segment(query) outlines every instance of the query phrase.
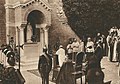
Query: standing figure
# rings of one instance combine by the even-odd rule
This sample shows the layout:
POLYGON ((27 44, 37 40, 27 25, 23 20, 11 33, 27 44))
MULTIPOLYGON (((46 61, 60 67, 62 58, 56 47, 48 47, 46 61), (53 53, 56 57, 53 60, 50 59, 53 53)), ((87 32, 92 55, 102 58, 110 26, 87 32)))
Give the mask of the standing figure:
POLYGON ((103 49, 101 45, 101 41, 99 41, 95 44, 97 45, 95 50, 94 53, 98 63, 98 66, 102 67, 100 66, 101 64, 101 60, 103 57, 103 49))
POLYGON ((47 49, 45 46, 43 49, 43 53, 44 54, 40 55, 38 65, 38 69, 42 79, 42 84, 49 84, 49 74, 52 68, 52 60, 51 56, 47 53, 47 49))
POLYGON ((9 65, 9 67, 8 65, 4 72, 4 77, 3 84, 16 84, 17 81, 16 80, 15 70, 14 65, 15 67, 15 61, 14 57, 8 57, 7 61, 9 65))
POLYGON ((105 35, 102 35, 102 42, 103 52, 103 56, 106 56, 106 39, 105 35))
POLYGON ((60 68, 65 60, 65 50, 64 50, 62 45, 60 45, 58 51, 57 49, 56 55, 58 55, 59 64, 60 68))
POLYGON ((94 49, 94 42, 90 39, 92 38, 88 37, 86 47, 86 56, 87 54, 86 60, 90 60, 88 59, 93 55, 94 49))
POLYGON ((118 29, 118 36, 120 36, 120 29, 118 29))
POLYGON ((25 80, 22 75, 20 71, 14 68, 15 64, 15 58, 11 55, 12 56, 8 57, 7 61, 9 65, 5 68, 4 72, 4 76, 3 81, 2 79, 3 84, 24 84, 25 82, 25 80), (19 71, 19 72, 18 73, 18 71, 19 71))
POLYGON ((9 41, 9 43, 10 47, 14 50, 15 49, 15 45, 14 38, 12 36, 9 41))
POLYGON ((119 74, 118 75, 120 76, 120 37, 118 37, 117 50, 116 48, 118 55, 118 59, 119 69, 119 73, 118 71, 119 74))
POLYGON ((106 39, 107 45, 107 49, 106 50, 107 54, 105 54, 109 57, 107 58, 110 59, 110 47, 109 43, 111 36, 110 32, 106 39))
POLYGON ((69 44, 67 46, 67 51, 68 59, 72 60, 73 49, 72 46, 72 41, 69 41, 69 44))
POLYGON ((110 49, 110 60, 112 63, 113 58, 113 54, 114 48, 115 38, 114 33, 111 33, 111 36, 108 43, 109 43, 110 49))
POLYGON ((117 36, 115 36, 114 39, 115 39, 114 44, 113 53, 113 57, 112 61, 116 61, 114 62, 118 61, 117 56, 117 52, 116 52, 118 40, 117 36))
POLYGON ((79 45, 80 45, 78 41, 76 41, 78 40, 74 38, 72 45, 73 51, 73 56, 72 60, 75 62, 76 59, 76 55, 79 51, 79 45))
POLYGON ((101 33, 97 33, 97 35, 95 39, 95 43, 99 41, 100 39, 101 41, 101 33))
POLYGON ((80 39, 79 44, 79 52, 84 52, 84 43, 82 39, 80 39))
POLYGON ((93 55, 88 62, 86 69, 86 80, 88 83, 86 84, 104 84, 104 74, 101 68, 101 66, 100 68, 96 58, 93 56, 95 55, 93 55))

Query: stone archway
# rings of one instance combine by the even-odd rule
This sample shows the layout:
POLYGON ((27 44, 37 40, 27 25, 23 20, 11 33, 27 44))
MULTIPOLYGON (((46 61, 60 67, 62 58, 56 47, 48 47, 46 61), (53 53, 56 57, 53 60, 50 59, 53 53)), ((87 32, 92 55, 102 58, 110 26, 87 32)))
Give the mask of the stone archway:
POLYGON ((31 11, 27 14, 26 23, 24 27, 23 34, 24 32, 24 38, 23 36, 24 40, 24 55, 23 60, 27 59, 29 61, 35 61, 37 60, 39 55, 40 55, 41 52, 42 54, 42 49, 45 45, 46 39, 45 41, 45 37, 47 38, 49 38, 45 36, 48 34, 48 31, 46 35, 47 25, 48 24, 44 25, 46 23, 46 19, 44 14, 39 10, 33 10, 31 11), (34 39, 31 37, 33 36, 37 37, 34 39), (29 41, 27 40, 31 40, 31 42, 29 41), (30 52, 32 53, 29 53, 30 52))
POLYGON ((35 62, 35 65, 38 61, 39 56, 42 52, 42 48, 45 46, 49 47, 48 46, 48 31, 49 27, 47 22, 46 21, 46 15, 44 14, 39 10, 32 10, 24 17, 28 17, 26 18, 26 22, 25 25, 20 29, 22 29, 24 30, 20 32, 23 33, 24 45, 24 52, 23 50, 24 56, 20 59, 24 62, 25 62, 26 65, 30 63, 30 62, 34 64, 35 62), (35 36, 33 35, 37 36, 36 41, 33 41, 31 37, 31 36, 35 36), (31 42, 27 41, 30 39, 31 39, 31 42))
POLYGON ((37 28, 37 25, 43 24, 45 22, 44 19, 45 21, 45 16, 44 15, 41 11, 37 10, 34 10, 30 12, 27 17, 27 23, 24 30, 24 41, 27 42, 29 41, 27 40, 31 40, 33 42, 40 42, 40 28, 37 28), (31 37, 30 35, 31 32, 31 37))

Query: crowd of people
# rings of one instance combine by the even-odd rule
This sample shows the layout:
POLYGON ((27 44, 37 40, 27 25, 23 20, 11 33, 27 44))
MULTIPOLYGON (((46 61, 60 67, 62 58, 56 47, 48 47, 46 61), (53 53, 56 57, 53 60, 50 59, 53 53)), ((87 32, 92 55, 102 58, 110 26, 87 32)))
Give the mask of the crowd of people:
POLYGON ((87 42, 85 42, 81 39, 78 41, 76 38, 70 39, 65 49, 62 45, 60 45, 58 50, 56 52, 56 56, 58 56, 59 65, 61 68, 64 62, 69 60, 70 61, 73 63, 75 63, 77 59, 77 55, 82 52, 84 56, 83 57, 83 62, 84 62, 88 63, 86 64, 89 65, 89 68, 86 68, 86 72, 89 72, 85 74, 88 76, 86 77, 88 78, 86 78, 89 83, 89 81, 92 82, 88 84, 96 84, 94 83, 98 84, 95 81, 99 82, 101 82, 99 81, 103 82, 104 76, 104 75, 101 69, 101 59, 103 58, 104 52, 102 51, 106 50, 105 47, 105 39, 103 34, 102 36, 99 32, 94 40, 90 37, 87 38, 87 42), (91 74, 93 77, 93 74, 90 73, 94 73, 92 72, 96 73, 94 72, 100 72, 101 76, 101 79, 99 79, 100 78, 96 76, 98 79, 98 81, 97 80, 97 78, 94 82, 94 80, 92 81, 90 80, 93 80, 89 78, 91 78, 91 74), (94 63, 96 64, 92 64, 93 63, 94 63), (89 64, 90 62, 90 66, 89 64), (94 67, 92 66, 94 65, 94 67))
POLYGON ((119 47, 120 35, 120 29, 119 29, 116 27, 112 27, 109 32, 109 36, 108 34, 107 39, 108 53, 108 57, 111 62, 114 61, 119 61, 119 56, 120 48, 119 50, 120 45, 119 47))
MULTIPOLYGON (((100 34, 99 32, 97 36, 94 41, 93 39, 92 41, 92 38, 90 37, 87 38, 87 42, 85 43, 81 38, 79 41, 75 38, 72 39, 74 40, 69 40, 68 45, 67 45, 65 50, 62 45, 60 45, 58 50, 56 51, 56 55, 58 55, 58 58, 60 66, 61 66, 65 59, 68 59, 72 61, 73 62, 75 62, 76 58, 76 55, 81 52, 84 52, 86 54, 84 58, 84 59, 89 60, 89 57, 94 54, 97 53, 97 48, 100 47, 101 49, 105 49, 105 43, 103 41, 104 39, 100 34)), ((99 54, 102 54, 101 56, 103 56, 103 53, 102 55, 103 51, 104 50, 98 52, 102 52, 102 53, 99 54)), ((99 55, 98 57, 100 57, 99 55)))
POLYGON ((119 47, 120 33, 120 29, 117 29, 117 27, 112 27, 109 32, 108 36, 106 37, 100 33, 97 33, 96 37, 94 38, 89 37, 87 38, 87 42, 83 41, 82 39, 78 40, 75 38, 72 39, 74 40, 69 40, 68 44, 67 44, 66 48, 61 45, 60 44, 58 51, 57 49, 56 54, 58 55, 58 59, 61 67, 61 64, 63 61, 63 59, 67 58, 73 61, 75 61, 75 57, 77 53, 82 52, 84 52, 86 55, 86 59, 89 59, 89 55, 90 56, 96 53, 96 52, 100 52, 98 53, 102 55, 97 57, 102 58, 102 56, 108 56, 108 58, 111 62, 113 61, 118 62, 119 60, 119 51, 120 53, 119 47), (98 47, 102 49, 100 50, 99 48, 99 51, 97 51, 98 47), (61 59, 62 61, 60 61, 61 59), (101 52, 103 53, 100 53, 101 52))
MULTIPOLYGON (((65 46, 64 46, 61 44, 57 45, 59 46, 58 49, 57 48, 55 54, 57 57, 57 59, 53 59, 54 60, 58 60, 58 63, 57 63, 60 68, 62 67, 63 63, 67 61, 72 61, 70 62, 75 63, 77 59, 77 55, 82 52, 84 56, 82 60, 84 61, 82 62, 87 64, 87 66, 85 72, 87 82, 89 83, 87 84, 104 84, 104 74, 101 68, 101 61, 103 57, 104 56, 108 56, 109 61, 112 62, 114 61, 120 63, 120 29, 119 29, 116 27, 112 27, 109 32, 108 36, 106 37, 102 34, 98 32, 95 38, 91 37, 88 37, 86 41, 82 39, 77 39, 75 38, 69 39, 68 44, 65 46)), ((38 70, 41 75, 42 79, 42 84, 49 84, 49 74, 52 69, 52 56, 51 57, 49 53, 48 55, 48 48, 46 47, 43 48, 43 53, 40 55, 38 65, 38 70)), ((3 46, 3 53, 6 53, 7 59, 8 57, 7 61, 9 65, 9 67, 3 67, 1 63, 0 66, 0 67, 2 71, 0 71, 1 73, 3 70, 3 72, 7 70, 7 74, 4 74, 8 76, 2 76, 0 72, 0 75, 1 75, 0 79, 3 83, 4 84, 9 84, 10 81, 11 83, 12 84, 16 84, 15 82, 19 81, 13 76, 16 76, 16 69, 14 68, 16 59, 15 54, 9 54, 8 49, 6 52, 6 50, 3 46), (9 77, 11 78, 6 78, 9 77)), ((24 80, 23 83, 25 82, 24 80)), ((20 84, 22 84, 21 82, 20 84)))
MULTIPOLYGON (((66 47, 64 47, 61 45, 60 45, 58 50, 56 52, 57 57, 58 55, 59 66, 61 67, 63 63, 67 60, 72 60, 70 61, 74 62, 76 61, 76 57, 78 53, 82 52, 84 53, 84 57, 83 62, 87 62, 88 64, 92 62, 94 58, 94 62, 93 63, 95 62, 96 64, 96 68, 98 68, 92 71, 90 68, 90 71, 87 72, 90 74, 86 76, 89 78, 87 79, 91 81, 92 79, 90 80, 91 76, 88 76, 90 75, 94 75, 89 73, 93 73, 97 72, 97 70, 101 73, 101 77, 103 77, 100 79, 104 81, 104 74, 101 69, 101 61, 103 57, 104 56, 108 56, 109 61, 112 62, 118 62, 119 65, 120 61, 120 29, 119 29, 116 27, 112 27, 109 32, 109 34, 110 35, 106 36, 98 32, 95 38, 89 37, 88 37, 86 42, 82 39, 78 40, 75 38, 74 37, 71 41, 70 39, 66 47)), ((95 64, 91 64, 94 65, 95 65, 95 64)), ((92 82, 91 84, 93 84, 92 82)))

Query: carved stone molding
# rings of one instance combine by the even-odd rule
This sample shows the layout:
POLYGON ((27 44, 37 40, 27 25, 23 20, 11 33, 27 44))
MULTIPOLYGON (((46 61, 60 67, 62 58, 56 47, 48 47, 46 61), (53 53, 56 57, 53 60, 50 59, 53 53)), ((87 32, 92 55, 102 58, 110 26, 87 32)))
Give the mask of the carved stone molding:
POLYGON ((42 5, 47 11, 51 11, 52 10, 50 6, 47 2, 45 2, 42 0, 30 0, 24 3, 19 2, 19 1, 13 4, 5 4, 5 8, 7 9, 8 8, 13 8, 14 9, 20 7, 25 8, 29 6, 30 5, 35 4, 33 3, 38 3, 38 5, 42 5))

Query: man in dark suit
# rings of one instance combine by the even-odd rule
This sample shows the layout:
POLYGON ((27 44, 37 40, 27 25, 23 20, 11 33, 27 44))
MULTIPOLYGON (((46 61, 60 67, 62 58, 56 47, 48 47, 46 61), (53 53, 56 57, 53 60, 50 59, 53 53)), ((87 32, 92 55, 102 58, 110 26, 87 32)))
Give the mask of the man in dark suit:
POLYGON ((45 46, 43 49, 43 53, 42 56, 41 54, 39 58, 38 69, 42 79, 42 84, 49 84, 49 74, 51 70, 52 66, 52 61, 51 56, 47 53, 47 49, 45 46))

